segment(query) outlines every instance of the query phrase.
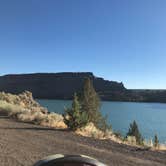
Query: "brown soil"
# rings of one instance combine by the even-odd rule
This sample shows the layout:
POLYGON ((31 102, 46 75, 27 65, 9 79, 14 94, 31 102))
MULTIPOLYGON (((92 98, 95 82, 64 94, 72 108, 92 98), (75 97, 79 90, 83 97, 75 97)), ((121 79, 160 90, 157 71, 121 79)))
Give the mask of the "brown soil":
POLYGON ((92 138, 88 138, 80 136, 68 131, 51 129, 44 127, 25 123, 17 122, 13 120, 4 117, 0 117, 0 166, 32 166, 34 162, 46 156, 59 153, 68 154, 82 154, 91 156, 98 159, 102 162, 111 166, 166 166, 166 152, 162 151, 152 151, 128 146, 116 143, 109 140, 96 140, 92 138))

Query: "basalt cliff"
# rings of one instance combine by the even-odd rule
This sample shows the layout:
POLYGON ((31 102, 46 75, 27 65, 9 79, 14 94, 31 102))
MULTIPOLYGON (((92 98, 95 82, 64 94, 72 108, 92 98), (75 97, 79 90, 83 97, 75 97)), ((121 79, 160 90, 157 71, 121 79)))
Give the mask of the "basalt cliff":
POLYGON ((166 102, 166 90, 130 90, 125 88, 122 82, 120 82, 105 80, 102 78, 94 76, 92 72, 81 72, 77 73, 69 72, 62 73, 46 73, 24 74, 16 74, 0 76, 0 91, 2 91, 10 93, 17 94, 21 93, 26 90, 32 92, 34 98, 47 99, 72 99, 74 92, 81 92, 85 78, 89 77, 93 82, 95 89, 99 95, 102 100, 119 101, 128 101, 151 102, 166 102))

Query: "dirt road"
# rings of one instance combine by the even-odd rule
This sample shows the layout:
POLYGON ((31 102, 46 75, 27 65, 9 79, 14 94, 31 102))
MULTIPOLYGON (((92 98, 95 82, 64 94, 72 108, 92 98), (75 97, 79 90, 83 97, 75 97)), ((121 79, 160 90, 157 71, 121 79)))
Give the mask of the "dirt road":
POLYGON ((32 166, 34 162, 46 156, 53 154, 61 153, 66 154, 82 154, 91 156, 98 159, 106 164, 110 166, 135 166, 139 165, 144 166, 166 166, 166 152, 145 151, 135 148, 124 145, 121 145, 108 140, 109 141, 96 140, 92 138, 87 138, 76 135, 73 132, 52 129, 30 124, 17 122, 13 120, 4 117, 0 117, 0 166, 32 166))

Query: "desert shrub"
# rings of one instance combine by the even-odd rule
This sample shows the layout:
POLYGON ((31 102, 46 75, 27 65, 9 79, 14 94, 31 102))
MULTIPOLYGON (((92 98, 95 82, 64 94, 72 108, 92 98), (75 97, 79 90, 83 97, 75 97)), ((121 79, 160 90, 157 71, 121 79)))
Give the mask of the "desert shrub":
POLYGON ((117 131, 117 132, 112 133, 116 136, 114 137, 116 137, 120 139, 123 139, 123 137, 121 133, 117 131))
POLYGON ((5 101, 0 100, 0 108, 2 111, 6 111, 8 115, 13 116, 14 116, 18 114, 23 111, 23 108, 18 105, 11 104, 5 101))
POLYGON ((49 113, 51 114, 47 114, 43 120, 42 122, 45 122, 51 124, 59 122, 63 122, 63 117, 61 115, 54 113, 49 113))
POLYGON ((140 145, 143 145, 143 140, 142 136, 140 132, 137 124, 136 121, 133 121, 133 123, 131 123, 128 131, 127 136, 135 136, 136 140, 136 143, 140 145))
POLYGON ((45 117, 46 118, 42 119, 42 122, 41 120, 40 125, 49 127, 60 128, 64 128, 62 129, 66 128, 67 128, 67 127, 63 120, 63 116, 55 113, 51 113, 46 115, 44 113, 45 117))
POLYGON ((103 132, 97 128, 96 127, 93 123, 88 123, 87 125, 81 128, 76 130, 76 133, 83 136, 91 137, 99 139, 101 139, 105 138, 105 136, 103 132))
POLYGON ((112 131, 112 126, 109 124, 107 118, 108 120, 108 116, 106 115, 105 117, 101 115, 99 119, 98 120, 98 124, 97 122, 96 127, 106 134, 108 131, 112 131))
POLYGON ((74 100, 73 98, 72 108, 69 108, 65 109, 65 113, 63 114, 64 122, 68 127, 70 129, 74 131, 84 126, 88 123, 88 117, 86 113, 87 112, 81 111, 81 107, 76 94, 74 94, 74 100))
POLYGON ((27 91, 18 95, 14 95, 9 93, 0 92, 0 113, 4 115, 8 115, 11 117, 23 122, 27 122, 31 123, 38 124, 45 126, 51 127, 62 128, 66 128, 66 126, 63 121, 63 117, 61 115, 54 113, 50 113, 49 115, 47 109, 44 108, 39 105, 33 98, 31 93, 27 91))
POLYGON ((33 112, 29 110, 26 110, 21 113, 17 115, 17 119, 24 122, 29 122, 37 124, 40 124, 43 119, 46 118, 46 115, 41 112, 38 111, 34 112, 33 112))
POLYGON ((27 91, 24 92, 18 95, 11 94, 9 93, 0 92, 0 100, 1 100, 14 105, 18 105, 23 108, 30 109, 34 107, 39 109, 42 111, 40 112, 47 113, 47 109, 44 108, 39 105, 39 103, 38 103, 33 99, 32 94, 31 92, 27 91))
POLYGON ((135 136, 127 136, 126 141, 131 144, 134 145, 138 144, 137 143, 136 138, 135 136))
POLYGON ((154 136, 154 147, 157 148, 159 147, 159 142, 157 134, 154 136))
POLYGON ((144 139, 143 143, 145 147, 153 147, 154 145, 152 139, 144 139))

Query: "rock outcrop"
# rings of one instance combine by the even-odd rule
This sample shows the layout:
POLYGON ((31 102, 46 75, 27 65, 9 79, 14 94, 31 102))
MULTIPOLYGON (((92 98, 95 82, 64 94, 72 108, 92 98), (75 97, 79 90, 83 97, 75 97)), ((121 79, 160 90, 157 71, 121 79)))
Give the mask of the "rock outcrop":
POLYGON ((93 73, 89 72, 74 73, 70 72, 66 72, 64 73, 44 73, 28 74, 24 74, 10 75, 0 76, 0 91, 3 91, 7 93, 18 94, 23 92, 28 91, 32 92, 34 98, 45 99, 72 99, 74 92, 80 92, 82 89, 84 83, 84 79, 88 77, 92 79, 95 89, 99 95, 102 100, 117 101, 125 101, 148 102, 166 102, 166 90, 129 90, 124 87, 123 83, 114 81, 109 81, 99 77, 94 76, 93 73))
POLYGON ((119 83, 114 81, 108 81, 103 79, 103 78, 96 77, 92 74, 94 73, 86 72, 88 73, 49 73, 27 74, 13 75, 9 75, 1 76, 0 79, 0 91, 3 91, 9 93, 17 94, 21 93, 26 90, 32 92, 34 98, 58 99, 71 99, 73 96, 74 92, 78 92, 81 91, 82 87, 83 87, 84 79, 88 77, 93 81, 94 86, 96 90, 101 96, 101 97, 105 99, 107 95, 111 92, 120 92, 125 90, 123 83, 119 83))
POLYGON ((61 128, 63 129, 67 127, 65 124, 64 124, 62 115, 54 113, 55 112, 49 113, 46 108, 43 107, 33 99, 32 94, 31 92, 27 91, 24 92, 20 94, 16 95, 15 95, 8 93, 0 92, 0 116, 6 116, 11 117, 18 120, 22 122, 25 122, 37 124, 44 126, 56 128, 61 128))

